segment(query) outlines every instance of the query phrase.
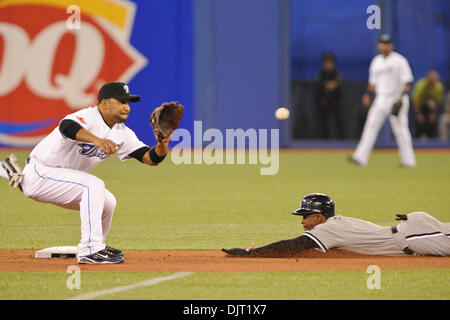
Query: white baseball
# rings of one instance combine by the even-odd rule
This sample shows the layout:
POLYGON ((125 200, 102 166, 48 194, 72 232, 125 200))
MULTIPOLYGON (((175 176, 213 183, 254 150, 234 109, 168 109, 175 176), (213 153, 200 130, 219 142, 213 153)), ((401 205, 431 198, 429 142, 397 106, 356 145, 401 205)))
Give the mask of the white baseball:
POLYGON ((285 120, 290 117, 290 112, 287 108, 281 107, 282 108, 278 108, 275 112, 275 117, 279 120, 285 120))

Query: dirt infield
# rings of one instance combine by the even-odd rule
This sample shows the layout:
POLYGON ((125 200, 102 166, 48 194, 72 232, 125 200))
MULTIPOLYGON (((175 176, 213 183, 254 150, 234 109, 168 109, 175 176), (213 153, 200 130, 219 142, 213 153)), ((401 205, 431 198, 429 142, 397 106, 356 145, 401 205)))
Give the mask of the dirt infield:
MULTIPOLYGON (((82 271, 125 272, 177 272, 181 271, 192 272, 258 272, 281 271, 319 271, 342 270, 366 270, 369 265, 376 265, 383 269, 410 269, 433 268, 450 268, 450 257, 430 257, 396 256, 397 257, 359 255, 341 251, 332 251, 325 254, 321 253, 309 253, 307 257, 295 258, 241 258, 231 257, 220 251, 211 251, 201 250, 197 251, 182 250, 178 251, 125 251, 125 263, 117 265, 78 265, 82 271)), ((65 272, 69 265, 77 264, 76 259, 55 258, 51 259, 34 259, 34 250, 0 250, 0 271, 17 272, 65 272)))

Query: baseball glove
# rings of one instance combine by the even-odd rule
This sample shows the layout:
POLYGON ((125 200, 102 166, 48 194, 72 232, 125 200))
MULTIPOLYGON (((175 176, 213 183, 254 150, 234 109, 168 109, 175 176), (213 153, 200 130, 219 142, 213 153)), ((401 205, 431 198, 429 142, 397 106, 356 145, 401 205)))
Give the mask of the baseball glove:
POLYGON ((177 102, 167 102, 164 103, 153 111, 150 117, 150 121, 156 138, 158 142, 162 143, 166 143, 170 141, 171 136, 173 132, 178 126, 181 120, 184 110, 184 106, 177 102))
POLYGON ((391 114, 395 116, 399 116, 398 115, 402 106, 402 101, 401 99, 393 105, 392 108, 391 114))

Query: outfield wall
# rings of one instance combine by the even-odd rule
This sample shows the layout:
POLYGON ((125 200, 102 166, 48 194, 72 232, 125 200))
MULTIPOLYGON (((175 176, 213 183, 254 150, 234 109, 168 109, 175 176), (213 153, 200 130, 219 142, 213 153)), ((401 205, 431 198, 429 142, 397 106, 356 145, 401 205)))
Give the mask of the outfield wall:
MULTIPOLYGON (((33 4, 8 2, 0 6, 0 58, 4 66, 0 70, 0 145, 30 148, 51 131, 64 115, 96 103, 96 93, 103 82, 115 80, 129 82, 130 90, 142 96, 142 102, 132 106, 132 112, 127 123, 145 143, 152 145, 155 141, 147 120, 152 109, 164 101, 177 100, 185 104, 185 114, 180 126, 194 134, 194 120, 202 120, 204 129, 217 128, 222 132, 226 129, 279 129, 282 146, 300 146, 312 143, 291 135, 296 126, 302 129, 304 123, 293 122, 294 117, 282 123, 274 118, 274 110, 281 106, 294 108, 290 80, 311 81, 319 54, 328 48, 336 51, 343 74, 346 79, 364 82, 367 76, 366 67, 374 53, 374 43, 380 31, 364 27, 368 14, 363 10, 370 1, 348 0, 345 5, 337 5, 335 1, 289 0, 153 0, 115 1, 111 0, 71 1, 81 9, 81 29, 70 29, 67 23, 73 16, 66 8, 67 1, 33 0, 33 4)), ((385 1, 379 1, 383 15, 383 30, 391 31, 399 41, 399 49, 411 59, 416 79, 422 76, 425 70, 436 68, 448 80, 448 26, 450 6, 448 1, 440 0, 424 2, 399 0, 395 6, 387 6, 385 1), (414 29, 414 37, 406 27, 414 21, 420 21, 420 26, 414 29)), ((386 125, 376 145, 382 147, 391 146, 394 142, 386 125)), ((349 135, 349 142, 330 141, 325 144, 336 147, 356 143, 355 135, 349 135)))

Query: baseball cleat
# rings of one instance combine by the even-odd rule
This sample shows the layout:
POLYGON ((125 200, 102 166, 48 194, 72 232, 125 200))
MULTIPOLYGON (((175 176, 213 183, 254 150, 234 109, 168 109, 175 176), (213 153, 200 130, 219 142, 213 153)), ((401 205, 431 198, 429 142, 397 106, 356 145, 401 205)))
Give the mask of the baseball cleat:
POLYGON ((348 156, 347 159, 348 161, 359 166, 363 166, 362 163, 361 163, 355 159, 351 156, 348 156))
POLYGON ((402 163, 401 162, 400 167, 405 168, 413 168, 416 166, 412 164, 406 164, 402 163))
MULTIPOLYGON (((14 154, 11 154, 10 156, 0 163, 0 164, 6 172, 8 174, 10 181, 12 180, 15 175, 16 174, 21 175, 22 173, 22 169, 20 166, 19 160, 17 158, 14 154)), ((21 184, 22 183, 18 183, 15 187, 17 186, 19 187, 22 192, 23 190, 21 184)))
POLYGON ((108 245, 106 245, 105 250, 111 254, 113 255, 122 256, 123 258, 124 254, 121 250, 120 250, 112 247, 108 245))
POLYGON ((105 249, 104 249, 90 255, 84 256, 78 258, 78 263, 81 264, 114 264, 123 263, 124 261, 124 257, 122 256, 115 255, 109 252, 105 249))

